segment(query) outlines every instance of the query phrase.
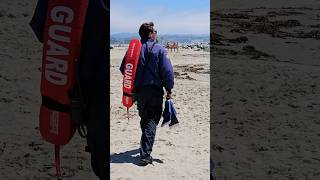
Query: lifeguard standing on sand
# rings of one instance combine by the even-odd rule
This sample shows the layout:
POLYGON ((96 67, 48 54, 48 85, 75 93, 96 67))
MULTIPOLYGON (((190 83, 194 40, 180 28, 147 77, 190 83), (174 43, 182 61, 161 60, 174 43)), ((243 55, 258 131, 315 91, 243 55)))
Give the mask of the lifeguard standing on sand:
MULTIPOLYGON (((148 23, 144 23, 140 26, 139 33, 142 45, 136 75, 135 84, 135 88, 137 100, 137 104, 140 118, 141 118, 140 125, 142 133, 140 144, 140 159, 143 164, 152 164, 152 160, 151 153, 155 138, 157 126, 161 118, 164 91, 164 87, 166 91, 166 99, 171 99, 171 91, 174 85, 174 77, 173 68, 170 60, 164 47, 157 43, 156 44, 157 31, 155 30, 153 22, 148 23)), ((124 63, 126 58, 124 57, 120 68, 120 72, 124 73, 124 63)))

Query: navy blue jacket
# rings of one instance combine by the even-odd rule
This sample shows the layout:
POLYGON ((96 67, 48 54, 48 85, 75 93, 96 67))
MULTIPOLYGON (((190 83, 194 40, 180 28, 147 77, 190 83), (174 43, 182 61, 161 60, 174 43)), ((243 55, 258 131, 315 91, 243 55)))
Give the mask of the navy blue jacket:
MULTIPOLYGON (((153 86, 166 89, 166 91, 170 92, 174 85, 174 74, 172 65, 170 60, 167 54, 167 50, 159 44, 154 42, 152 39, 145 40, 141 39, 142 46, 140 56, 136 73, 135 86, 136 90, 140 87, 147 86, 153 86), (147 67, 145 67, 146 61, 148 57, 150 57, 147 67), (146 68, 144 74, 142 79, 143 69, 146 68), (150 51, 150 56, 148 54, 150 51)), ((120 67, 120 70, 123 75, 124 69, 124 63, 126 57, 124 57, 120 67)))

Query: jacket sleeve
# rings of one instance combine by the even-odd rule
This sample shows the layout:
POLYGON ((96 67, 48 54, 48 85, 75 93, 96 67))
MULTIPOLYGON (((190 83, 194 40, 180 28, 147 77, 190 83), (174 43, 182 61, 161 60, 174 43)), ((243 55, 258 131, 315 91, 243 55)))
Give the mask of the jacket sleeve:
POLYGON ((48 0, 38 0, 38 2, 35 9, 34 14, 30 23, 29 24, 31 27, 37 38, 40 42, 43 42, 43 37, 45 26, 46 19, 47 13, 48 0))
POLYGON ((123 76, 124 73, 124 65, 126 57, 126 54, 123 59, 119 70, 120 70, 123 76))
POLYGON ((160 51, 159 56, 159 70, 162 82, 163 82, 163 85, 168 92, 171 93, 171 89, 173 88, 174 84, 174 76, 173 67, 169 58, 167 52, 163 47, 160 51))

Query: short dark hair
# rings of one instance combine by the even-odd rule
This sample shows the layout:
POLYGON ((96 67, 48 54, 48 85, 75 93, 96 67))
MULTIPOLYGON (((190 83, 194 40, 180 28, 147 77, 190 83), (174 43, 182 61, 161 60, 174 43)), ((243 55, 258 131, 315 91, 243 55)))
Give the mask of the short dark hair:
POLYGON ((143 39, 147 39, 149 35, 149 33, 154 31, 154 23, 152 22, 148 22, 150 23, 144 23, 140 26, 139 30, 139 34, 142 40, 143 39))

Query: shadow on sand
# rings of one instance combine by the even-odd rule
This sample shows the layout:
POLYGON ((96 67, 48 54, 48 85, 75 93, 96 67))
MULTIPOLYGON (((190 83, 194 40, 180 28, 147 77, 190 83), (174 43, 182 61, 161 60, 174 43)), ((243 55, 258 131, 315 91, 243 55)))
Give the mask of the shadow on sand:
MULTIPOLYGON (((132 150, 120 153, 111 154, 110 157, 110 163, 131 163, 138 166, 146 166, 146 165, 140 162, 139 151, 139 149, 135 149, 133 150, 132 150)), ((154 157, 153 162, 159 163, 163 163, 163 161, 159 159, 155 159, 154 157)))

